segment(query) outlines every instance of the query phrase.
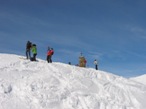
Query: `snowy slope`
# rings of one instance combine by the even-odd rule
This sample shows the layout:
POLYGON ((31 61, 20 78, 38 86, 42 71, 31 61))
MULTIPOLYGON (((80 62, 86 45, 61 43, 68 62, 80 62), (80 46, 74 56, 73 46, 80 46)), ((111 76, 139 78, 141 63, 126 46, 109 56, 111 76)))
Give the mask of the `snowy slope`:
POLYGON ((6 54, 0 54, 0 109, 146 109, 146 86, 134 81, 105 72, 101 71, 97 71, 93 69, 89 68, 82 68, 61 63, 56 62, 49 64, 45 61, 41 60, 38 62, 31 62, 27 60, 20 59, 21 56, 6 54))
POLYGON ((141 83, 146 85, 146 74, 144 75, 143 75, 136 77, 130 78, 130 79, 141 83))

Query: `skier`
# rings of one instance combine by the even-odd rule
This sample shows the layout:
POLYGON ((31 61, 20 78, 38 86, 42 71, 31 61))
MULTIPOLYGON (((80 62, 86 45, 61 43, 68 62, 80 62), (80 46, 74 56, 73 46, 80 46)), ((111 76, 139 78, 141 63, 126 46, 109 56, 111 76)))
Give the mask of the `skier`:
POLYGON ((33 44, 31 49, 33 54, 33 57, 29 60, 33 61, 37 61, 36 60, 37 51, 36 44, 33 44))
POLYGON ((98 70, 98 64, 96 58, 94 61, 95 69, 98 70))
POLYGON ((31 58, 31 50, 30 52, 32 44, 30 41, 27 41, 26 48, 26 58, 29 59, 31 58))
POLYGON ((53 48, 52 48, 48 50, 47 55, 47 61, 48 63, 52 63, 52 56, 54 53, 54 52, 53 48))

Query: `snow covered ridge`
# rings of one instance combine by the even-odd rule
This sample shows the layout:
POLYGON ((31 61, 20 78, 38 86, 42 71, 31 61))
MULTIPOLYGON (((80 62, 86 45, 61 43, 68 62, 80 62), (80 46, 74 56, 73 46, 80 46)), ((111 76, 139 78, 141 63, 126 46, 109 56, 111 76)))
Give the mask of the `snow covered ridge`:
POLYGON ((39 62, 31 62, 28 60, 20 59, 21 56, 6 54, 0 54, 0 109, 146 109, 146 103, 145 105, 146 97, 146 85, 118 76, 105 72, 101 71, 97 71, 93 69, 89 68, 82 68, 61 63, 57 62, 49 63, 49 64, 45 61, 39 59, 39 62))
POLYGON ((146 85, 146 74, 144 75, 143 75, 136 77, 130 78, 130 79, 141 83, 146 85))

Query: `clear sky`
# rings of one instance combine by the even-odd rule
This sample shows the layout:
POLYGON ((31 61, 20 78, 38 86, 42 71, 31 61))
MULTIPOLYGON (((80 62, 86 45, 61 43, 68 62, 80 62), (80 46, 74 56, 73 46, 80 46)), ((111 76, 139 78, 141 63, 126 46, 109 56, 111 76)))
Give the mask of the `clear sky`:
POLYGON ((146 74, 146 0, 0 0, 0 53, 11 53, 25 56, 25 50, 26 42, 29 40, 37 45, 38 53, 37 57, 46 60, 46 55, 47 47, 49 46, 54 48, 55 52, 53 56, 53 61, 66 63, 70 62, 75 65, 78 64, 78 59, 81 51, 87 60, 87 67, 94 67, 93 61, 97 58, 99 65, 99 69, 102 70, 126 77, 131 77, 146 74))

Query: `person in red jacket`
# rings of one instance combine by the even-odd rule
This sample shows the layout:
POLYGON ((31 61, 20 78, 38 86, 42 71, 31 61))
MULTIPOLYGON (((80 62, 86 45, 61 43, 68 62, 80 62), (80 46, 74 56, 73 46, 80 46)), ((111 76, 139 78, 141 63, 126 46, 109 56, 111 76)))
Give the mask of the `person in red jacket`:
POLYGON ((54 53, 54 51, 52 47, 47 53, 47 61, 48 63, 52 63, 52 56, 54 53))

